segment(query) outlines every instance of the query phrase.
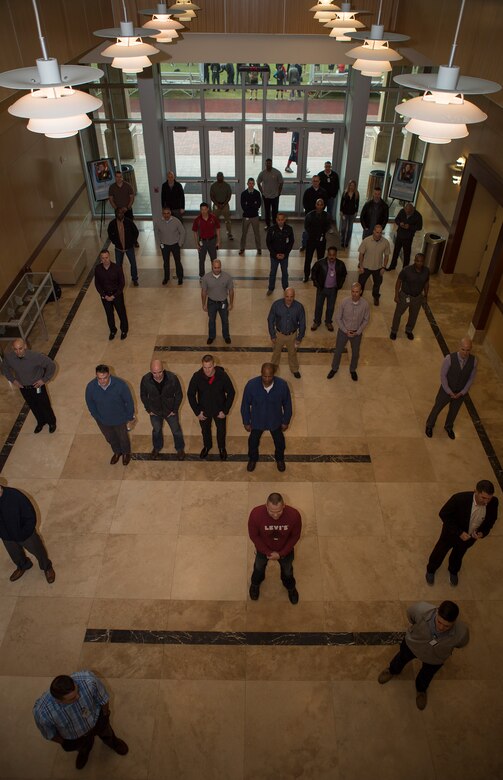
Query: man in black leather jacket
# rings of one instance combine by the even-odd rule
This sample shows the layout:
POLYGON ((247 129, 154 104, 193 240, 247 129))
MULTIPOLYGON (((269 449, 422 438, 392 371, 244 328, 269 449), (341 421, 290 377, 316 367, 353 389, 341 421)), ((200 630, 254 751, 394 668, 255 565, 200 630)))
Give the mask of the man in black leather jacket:
POLYGON ((347 273, 346 264, 337 258, 337 251, 336 247, 332 246, 328 248, 326 257, 319 260, 314 264, 311 273, 311 278, 316 289, 316 298, 314 320, 310 330, 315 331, 321 324, 322 313, 325 300, 326 300, 326 306, 325 323, 329 331, 333 331, 334 328, 332 323, 336 300, 338 290, 343 287, 347 273))
POLYGON ((180 383, 176 375, 169 371, 164 370, 161 360, 152 360, 149 372, 143 376, 140 386, 140 397, 151 420, 152 430, 153 449, 151 453, 152 457, 156 458, 163 447, 163 420, 167 421, 173 435, 175 448, 177 453, 178 460, 183 460, 185 456, 185 444, 178 414, 183 395, 180 383))

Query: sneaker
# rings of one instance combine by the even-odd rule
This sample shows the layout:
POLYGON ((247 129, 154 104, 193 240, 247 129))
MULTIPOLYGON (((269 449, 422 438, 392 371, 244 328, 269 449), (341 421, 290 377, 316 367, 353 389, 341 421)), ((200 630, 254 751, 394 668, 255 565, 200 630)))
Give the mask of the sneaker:
POLYGON ((458 575, 453 573, 449 573, 449 577, 450 585, 453 587, 457 587, 459 582, 458 575))
POLYGON ((380 673, 378 677, 378 681, 380 684, 384 684, 388 682, 392 679, 393 675, 389 670, 388 668, 380 673))
POLYGON ((289 173, 293 173, 293 169, 292 169, 288 166, 284 168, 285 172, 289 173))
POLYGON ((297 590, 294 586, 294 588, 288 590, 288 595, 290 602, 290 603, 294 605, 298 603, 299 599, 299 595, 297 590))
POLYGON ((397 334, 394 332, 390 332, 389 338, 394 341, 397 337, 397 334))
POLYGON ((255 601, 258 600, 260 593, 260 588, 259 586, 252 583, 249 589, 249 593, 250 599, 255 601))
POLYGON ((428 570, 425 574, 425 578, 428 585, 433 586, 434 584, 435 575, 434 572, 428 572, 428 570))
POLYGON ((425 692, 418 692, 416 696, 416 705, 419 710, 424 710, 427 704, 427 693, 425 692))
POLYGON ((327 375, 327 379, 332 379, 335 375, 337 372, 337 370, 331 369, 327 375))

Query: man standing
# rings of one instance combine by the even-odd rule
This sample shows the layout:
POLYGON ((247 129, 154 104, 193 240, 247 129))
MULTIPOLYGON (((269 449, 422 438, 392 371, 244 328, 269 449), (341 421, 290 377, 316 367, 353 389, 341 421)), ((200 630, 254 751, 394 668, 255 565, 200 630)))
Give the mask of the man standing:
POLYGON ((431 438, 433 434, 433 429, 438 415, 445 406, 450 405, 444 427, 450 439, 455 439, 455 434, 453 430, 453 424, 467 394, 475 378, 477 369, 477 359, 471 354, 472 340, 466 337, 461 340, 458 351, 445 356, 440 373, 441 385, 439 389, 432 409, 426 422, 425 431, 427 437, 431 438))
POLYGON ((287 590, 290 602, 295 605, 300 601, 293 572, 294 548, 301 535, 302 523, 300 513, 292 507, 285 505, 283 498, 280 493, 271 493, 268 497, 265 505, 259 505, 251 511, 248 522, 249 536, 256 549, 254 567, 251 577, 249 595, 252 600, 258 600, 260 593, 260 585, 265 577, 265 571, 269 560, 279 561, 281 581, 287 590))
POLYGON ((122 461, 124 466, 128 465, 131 459, 131 446, 128 432, 130 423, 134 420, 134 402, 128 386, 124 380, 110 375, 109 366, 100 363, 96 368, 96 377, 87 384, 85 395, 86 403, 91 416, 96 420, 97 424, 106 440, 114 452, 109 464, 116 465, 122 454, 122 461))
POLYGON ((2 365, 2 373, 15 387, 19 389, 23 397, 36 419, 37 424, 34 430, 35 434, 39 433, 47 423, 50 433, 56 432, 56 420, 47 391, 46 384, 55 375, 56 365, 53 360, 41 353, 28 350, 26 342, 22 339, 15 339, 12 343, 12 350, 6 351, 2 365))
POLYGON ((201 291, 202 308, 208 315, 209 324, 207 344, 210 345, 216 338, 216 321, 217 311, 220 316, 222 327, 222 334, 226 344, 231 344, 229 325, 229 311, 233 309, 234 293, 234 284, 231 275, 221 270, 221 261, 217 259, 212 261, 212 270, 203 276, 201 291))
POLYGON ((390 266, 386 270, 390 271, 396 268, 399 255, 403 248, 403 267, 409 266, 410 260, 412 243, 416 232, 422 229, 423 224, 422 215, 417 211, 412 203, 408 202, 399 212, 395 220, 397 228, 393 253, 390 266))
POLYGON ((308 283, 311 272, 311 264, 315 250, 318 260, 324 257, 326 245, 326 234, 330 228, 331 222, 330 216, 325 209, 325 203, 320 197, 316 202, 314 210, 309 212, 306 216, 304 225, 307 236, 304 266, 304 282, 308 283))
MULTIPOLYGON (((322 199, 325 208, 328 198, 328 193, 320 185, 320 177, 316 175, 312 177, 311 186, 304 191, 303 198, 303 205, 305 217, 312 211, 315 210, 317 200, 322 199)), ((305 229, 303 230, 300 251, 303 253, 306 247, 308 235, 305 229)))
POLYGON ((135 245, 137 241, 138 234, 138 230, 135 224, 132 220, 125 218, 125 210, 121 208, 116 210, 116 218, 109 223, 107 230, 110 241, 114 244, 115 250, 115 260, 118 266, 122 267, 124 256, 125 253, 130 263, 131 269, 131 275, 134 287, 138 287, 138 274, 135 253, 135 245))
POLYGON ((369 303, 362 296, 362 291, 360 283, 353 283, 351 287, 351 297, 344 300, 338 310, 336 316, 338 328, 332 367, 327 376, 328 379, 332 379, 338 371, 343 350, 349 339, 351 346, 350 374, 353 381, 358 381, 357 368, 363 331, 367 327, 370 317, 369 303))
POLYGON ((95 286, 101 298, 105 311, 110 332, 109 335, 109 340, 113 340, 117 332, 115 321, 114 309, 117 312, 119 319, 121 334, 120 338, 123 340, 127 337, 128 331, 128 320, 125 305, 123 292, 125 284, 124 275, 121 267, 111 261, 109 250, 102 250, 100 253, 100 262, 95 268, 95 286))
POLYGON ((171 209, 168 206, 162 209, 162 218, 154 221, 154 227, 156 239, 160 246, 163 259, 164 275, 162 283, 164 286, 169 282, 170 276, 170 266, 169 268, 170 255, 173 254, 178 281, 178 285, 183 285, 183 269, 180 251, 185 239, 185 230, 180 220, 172 215, 171 209))
POLYGON ((282 348, 287 347, 289 367, 295 378, 301 378, 298 359, 297 350, 305 334, 306 325, 305 310, 302 304, 295 300, 295 290, 289 286, 284 292, 284 297, 274 302, 271 307, 268 317, 268 328, 273 347, 271 361, 276 370, 280 363, 282 348))
POLYGON ((212 419, 215 422, 219 452, 221 460, 227 460, 226 441, 226 418, 230 411, 235 395, 235 389, 229 376, 221 366, 215 366, 213 355, 205 355, 202 359, 202 368, 195 372, 190 381, 187 395, 190 405, 200 424, 203 438, 203 447, 200 453, 200 459, 206 458, 212 447, 212 419))
POLYGON ((284 459, 285 443, 284 431, 288 428, 292 414, 292 404, 290 391, 287 383, 283 380, 274 376, 276 367, 271 363, 263 363, 261 370, 261 376, 249 380, 244 389, 241 407, 241 414, 245 430, 250 434, 248 440, 248 459, 247 472, 253 472, 259 457, 259 445, 262 434, 265 430, 269 430, 273 439, 275 447, 275 458, 278 471, 284 472, 286 467, 284 459))
POLYGON ((162 208, 170 207, 173 216, 181 220, 185 211, 185 197, 183 187, 176 179, 173 171, 168 171, 166 181, 163 183, 161 191, 161 204, 162 208))
POLYGON ((258 255, 261 255, 261 241, 259 227, 259 215, 262 199, 259 191, 255 189, 255 179, 249 178, 247 184, 247 189, 241 193, 241 205, 243 216, 239 255, 243 255, 245 250, 247 233, 251 223, 253 230, 256 247, 258 255))
POLYGON ((466 625, 457 620, 459 613, 459 607, 452 601, 443 601, 438 608, 426 602, 419 602, 406 609, 410 625, 402 641, 398 652, 391 661, 388 668, 379 674, 378 680, 381 685, 389 682, 393 676, 400 674, 407 663, 416 658, 422 662, 421 668, 415 679, 416 695, 416 704, 419 710, 424 710, 427 704, 427 689, 435 674, 439 671, 454 649, 466 646, 469 640, 469 632, 466 625))
POLYGON ((179 410, 183 396, 180 382, 174 373, 164 370, 162 361, 155 359, 151 361, 150 372, 143 376, 140 386, 140 398, 150 419, 152 427, 152 436, 153 448, 150 456, 156 459, 163 448, 163 421, 166 420, 172 432, 178 460, 185 460, 185 443, 179 419, 179 410))
POLYGON ((129 746, 116 736, 110 723, 109 694, 99 679, 91 671, 81 671, 70 675, 60 675, 53 679, 49 691, 45 692, 35 703, 33 711, 35 722, 43 737, 60 744, 65 752, 77 751, 76 769, 82 769, 87 763, 89 755, 93 747, 95 735, 99 737, 106 745, 120 755, 127 755, 129 746))
POLYGON ((206 254, 208 253, 211 261, 216 259, 220 241, 220 223, 217 217, 209 211, 209 205, 205 202, 200 203, 200 215, 194 219, 192 229, 199 258, 199 278, 201 280, 205 272, 205 264, 206 254))
POLYGON ((266 241, 270 256, 270 271, 267 295, 271 295, 274 291, 278 265, 281 266, 282 277, 281 281, 284 291, 288 286, 288 263, 289 255, 293 247, 294 239, 294 235, 292 227, 286 223, 286 216, 282 213, 278 213, 276 219, 276 223, 269 228, 267 232, 266 241))
POLYGON ((311 273, 311 277, 316 290, 316 298, 314 320, 310 330, 315 331, 321 325, 321 321, 324 303, 326 301, 325 323, 328 330, 333 332, 334 328, 332 322, 338 290, 342 288, 346 279, 347 271, 345 263, 337 258, 337 248, 333 246, 328 248, 327 257, 319 260, 314 265, 311 273))
POLYGON ((373 198, 365 203, 362 209, 360 217, 360 222, 363 230, 363 234, 362 238, 364 239, 371 235, 375 226, 380 225, 384 231, 389 219, 389 210, 387 205, 381 196, 382 191, 380 187, 375 187, 373 193, 373 198))
POLYGON ((270 227, 271 223, 271 210, 272 212, 272 223, 274 223, 278 214, 279 200, 282 190, 284 181, 281 172, 272 166, 272 158, 266 159, 266 168, 260 172, 256 182, 263 198, 265 215, 266 229, 270 227))
POLYGON ((232 230, 230 218, 230 210, 229 205, 232 194, 231 186, 224 180, 224 176, 222 172, 218 172, 216 181, 210 186, 210 197, 213 204, 213 214, 220 220, 224 219, 227 232, 227 239, 233 240, 232 230))
POLYGON ((359 276, 358 280, 362 288, 362 294, 368 277, 372 275, 373 281, 372 295, 375 306, 379 306, 380 290, 383 278, 384 271, 389 257, 390 247, 388 240, 382 235, 383 229, 379 224, 374 227, 372 234, 363 240, 359 247, 359 276))
POLYGON ((116 171, 115 176, 115 183, 109 186, 109 202, 115 213, 119 209, 124 209, 126 218, 132 221, 134 220, 132 208, 135 197, 134 191, 132 185, 125 181, 121 171, 116 171))
POLYGON ((469 548, 473 546, 477 540, 485 537, 489 534, 497 518, 499 501, 494 495, 494 486, 489 480, 481 480, 476 485, 475 492, 469 491, 454 494, 441 509, 439 515, 443 523, 441 534, 429 558, 425 577, 428 584, 433 585, 436 571, 441 565, 447 553, 451 550, 448 566, 450 584, 455 588, 458 584, 458 574, 461 567, 463 557, 469 548))
POLYGON ((409 314, 405 330, 406 335, 409 340, 414 340, 413 330, 422 304, 426 302, 429 289, 429 269, 424 267, 424 254, 418 253, 415 257, 413 266, 404 266, 398 277, 395 287, 395 297, 396 307, 391 327, 390 340, 396 340, 401 318, 405 311, 409 308, 409 314))
POLYGON ((21 578, 33 565, 30 559, 26 557, 25 550, 35 556, 39 564, 40 569, 44 571, 47 582, 51 585, 55 580, 55 573, 43 542, 36 529, 36 512, 34 506, 25 494, 14 488, 0 486, 0 537, 9 555, 16 567, 15 571, 10 576, 10 581, 14 582, 21 578))
POLYGON ((326 191, 328 198, 326 204, 328 213, 331 218, 335 220, 336 206, 336 202, 339 190, 339 176, 332 168, 331 161, 326 161, 324 165, 324 170, 319 173, 320 186, 326 191))

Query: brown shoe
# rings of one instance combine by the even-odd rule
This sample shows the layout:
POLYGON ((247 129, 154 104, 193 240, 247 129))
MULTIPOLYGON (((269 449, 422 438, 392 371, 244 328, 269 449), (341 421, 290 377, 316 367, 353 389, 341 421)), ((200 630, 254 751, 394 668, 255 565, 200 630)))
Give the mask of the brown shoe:
POLYGON ((31 565, 25 568, 16 568, 16 570, 11 574, 9 578, 11 582, 14 582, 20 579, 28 569, 32 568, 32 563, 31 565))
POLYGON ((185 452, 182 448, 182 450, 177 451, 177 457, 179 461, 181 461, 185 459, 185 452))
POLYGON ((122 461, 124 466, 126 466, 130 463, 131 459, 131 454, 129 453, 122 455, 122 461))
POLYGON ((332 323, 327 323, 326 326, 328 331, 332 332, 334 331, 334 327, 332 323))
POLYGON ((49 584, 53 584, 55 580, 56 575, 54 570, 51 565, 51 567, 45 571, 45 575, 46 579, 49 584))
POLYGON ((114 453, 110 461, 110 464, 113 465, 117 463, 121 457, 120 454, 114 453))

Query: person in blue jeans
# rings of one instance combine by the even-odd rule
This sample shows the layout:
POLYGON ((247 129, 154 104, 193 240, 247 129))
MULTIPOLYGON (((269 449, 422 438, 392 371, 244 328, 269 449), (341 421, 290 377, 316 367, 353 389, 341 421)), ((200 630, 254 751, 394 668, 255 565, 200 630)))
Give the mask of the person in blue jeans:
POLYGON ((274 290, 278 266, 281 266, 282 278, 281 282, 284 290, 288 288, 288 261, 289 255, 293 247, 294 239, 293 230, 290 225, 286 224, 286 216, 282 213, 278 213, 276 220, 276 224, 269 227, 267 232, 266 241, 270 256, 271 265, 267 295, 271 295, 274 290))
POLYGON ((115 214, 115 219, 110 222, 107 229, 109 239, 114 244, 115 250, 115 259, 118 266, 122 267, 125 254, 130 262, 131 270, 131 276, 134 286, 138 287, 138 273, 135 252, 135 247, 139 234, 138 228, 132 220, 125 217, 126 209, 122 208, 117 208, 115 214))
POLYGON ((174 444, 178 460, 183 460, 185 456, 185 444, 178 413, 183 396, 180 382, 174 373, 164 370, 161 360, 152 360, 150 367, 150 372, 143 376, 140 386, 140 398, 151 419, 153 448, 150 456, 157 458, 164 445, 163 432, 163 425, 164 419, 169 424, 174 439, 174 444))

